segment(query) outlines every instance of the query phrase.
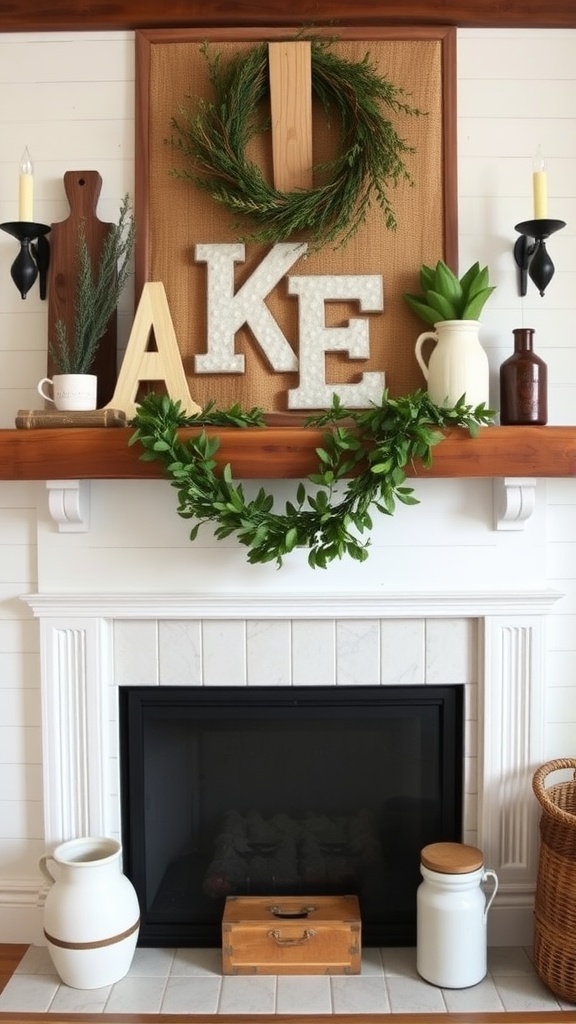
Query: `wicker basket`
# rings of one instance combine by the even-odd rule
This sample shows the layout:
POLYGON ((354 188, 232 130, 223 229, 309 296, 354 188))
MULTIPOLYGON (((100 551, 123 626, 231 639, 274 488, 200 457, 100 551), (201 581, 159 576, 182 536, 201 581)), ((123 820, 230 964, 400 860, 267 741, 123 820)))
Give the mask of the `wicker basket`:
POLYGON ((537 769, 533 777, 533 790, 542 807, 540 826, 540 845, 535 907, 534 948, 534 966, 540 978, 556 996, 576 1003, 576 758, 551 760, 537 769), (562 769, 572 769, 575 775, 572 780, 546 786, 547 776, 562 769))

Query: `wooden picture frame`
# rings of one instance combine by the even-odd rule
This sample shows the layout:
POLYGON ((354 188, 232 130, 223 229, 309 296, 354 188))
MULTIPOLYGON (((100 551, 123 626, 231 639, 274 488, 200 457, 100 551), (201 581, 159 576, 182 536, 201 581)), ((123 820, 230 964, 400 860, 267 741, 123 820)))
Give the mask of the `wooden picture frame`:
MULTIPOLYGON (((192 66, 201 91, 205 86, 196 63, 204 43, 225 54, 257 42, 295 39, 298 33, 287 28, 137 30, 136 35, 136 155, 135 208, 138 230, 136 253, 136 297, 148 280, 163 280, 192 396, 203 406, 209 400, 224 408, 236 401, 246 407, 258 405, 271 412, 283 413, 290 374, 272 375, 262 359, 254 358, 243 379, 220 379, 216 374, 194 374, 193 357, 202 351, 203 316, 200 276, 190 255, 196 242, 234 241, 236 237, 227 212, 211 210, 206 222, 213 235, 202 235, 202 203, 215 203, 192 185, 172 176, 176 156, 169 146, 170 114, 176 115, 189 87, 184 70, 192 66)), ((389 273, 395 276, 388 290, 387 329, 375 344, 371 360, 361 371, 383 367, 391 393, 406 393, 425 383, 412 355, 416 338, 423 326, 400 300, 402 291, 417 290, 419 264, 442 258, 457 266, 456 35, 454 27, 347 27, 336 32, 324 27, 313 32, 347 48, 359 59, 365 54, 393 65, 392 81, 406 90, 410 101, 425 113, 418 126, 422 162, 406 202, 410 227, 400 222, 393 235, 373 224, 380 211, 370 213, 371 230, 380 234, 359 240, 357 249, 320 259, 314 253, 307 264, 309 273, 360 274, 378 273, 377 248, 383 260, 390 259, 389 273), (367 266, 358 265, 366 257, 367 266)), ((330 354, 326 380, 342 381, 350 371, 340 354, 330 354)), ((397 129, 411 142, 412 120, 397 129)), ((249 253, 245 274, 263 253, 249 253)), ((239 334, 239 345, 248 352, 251 343, 239 334)), ((351 311, 341 308, 339 314, 345 322, 351 311)), ((285 332, 288 338, 295 328, 289 323, 285 332)))

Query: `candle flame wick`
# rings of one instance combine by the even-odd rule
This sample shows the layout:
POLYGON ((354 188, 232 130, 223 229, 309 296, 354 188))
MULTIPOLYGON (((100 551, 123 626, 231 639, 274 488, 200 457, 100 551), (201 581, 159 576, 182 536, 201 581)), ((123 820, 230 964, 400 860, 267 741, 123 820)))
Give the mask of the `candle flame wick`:
POLYGON ((33 164, 28 148, 26 147, 22 156, 20 166, 20 170, 22 174, 33 174, 33 164))
POLYGON ((546 168, 545 160, 542 151, 541 146, 538 146, 535 154, 533 160, 533 171, 537 173, 538 172, 544 172, 546 168))

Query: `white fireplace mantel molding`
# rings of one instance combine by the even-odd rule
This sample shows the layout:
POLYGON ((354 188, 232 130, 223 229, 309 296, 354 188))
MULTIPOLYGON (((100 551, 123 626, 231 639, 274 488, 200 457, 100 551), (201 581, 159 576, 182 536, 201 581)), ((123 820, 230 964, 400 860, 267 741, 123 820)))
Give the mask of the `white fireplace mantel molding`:
POLYGON ((329 596, 304 594, 255 596, 246 594, 33 594, 22 597, 40 621, 45 841, 48 848, 79 834, 119 834, 120 808, 117 781, 119 743, 117 716, 118 687, 114 669, 114 621, 164 621, 257 620, 380 620, 420 618, 477 619, 477 737, 478 758, 477 799, 473 804, 473 826, 487 865, 498 872, 500 889, 490 925, 496 944, 526 944, 531 934, 538 849, 538 807, 531 790, 532 774, 542 761, 544 747, 545 653, 546 618, 561 594, 548 590, 445 593, 429 592, 329 596))
MULTIPOLYGON (((524 529, 535 509, 536 478, 526 478, 507 477, 494 479, 494 528, 498 531, 511 531, 524 529)), ((46 482, 48 493, 48 504, 50 516, 56 524, 59 532, 89 532, 90 496, 90 482, 86 480, 69 480, 50 480, 46 482)))

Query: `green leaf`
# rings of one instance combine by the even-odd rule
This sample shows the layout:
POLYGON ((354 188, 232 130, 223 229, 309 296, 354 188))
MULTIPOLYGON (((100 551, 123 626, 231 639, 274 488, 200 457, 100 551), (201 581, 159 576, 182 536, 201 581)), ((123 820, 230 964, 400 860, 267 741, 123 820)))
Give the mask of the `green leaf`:
POLYGON ((426 302, 429 307, 437 310, 439 315, 436 319, 447 320, 458 319, 458 311, 451 301, 443 296, 439 291, 428 291, 426 294, 426 302))
POLYGON ((392 460, 388 460, 385 462, 381 462, 373 464, 370 468, 372 473, 376 475, 383 475, 389 473, 392 466, 392 460))
POLYGON ((478 320, 486 302, 494 290, 494 286, 492 287, 486 287, 476 294, 467 304, 463 312, 463 319, 478 320))
POLYGON ((463 295, 463 289, 461 283, 456 275, 442 260, 439 260, 436 267, 434 278, 433 291, 440 293, 456 312, 460 308, 463 295))
POLYGON ((325 450, 321 448, 316 448, 316 453, 319 459, 326 464, 331 464, 332 458, 329 453, 325 450))
POLYGON ((434 288, 435 276, 435 268, 423 264, 420 269, 420 283, 422 290, 424 293, 430 289, 434 288))
POLYGON ((296 545, 298 538, 298 532, 296 528, 292 527, 286 534, 284 543, 286 552, 292 551, 296 545))
POLYGON ((468 296, 472 281, 474 281, 480 272, 480 266, 478 262, 474 262, 460 279, 461 288, 464 295, 468 296))
POLYGON ((439 317, 437 309, 431 306, 415 295, 405 294, 404 298, 408 306, 423 320, 428 324, 433 325, 443 318, 439 317))
POLYGON ((406 505, 415 505, 419 504, 419 500, 413 496, 413 488, 398 488, 396 492, 396 496, 400 502, 406 505))
POLYGON ((467 289, 467 299, 469 300, 489 285, 489 274, 488 267, 484 267, 472 278, 467 289))

